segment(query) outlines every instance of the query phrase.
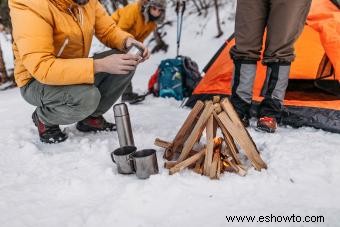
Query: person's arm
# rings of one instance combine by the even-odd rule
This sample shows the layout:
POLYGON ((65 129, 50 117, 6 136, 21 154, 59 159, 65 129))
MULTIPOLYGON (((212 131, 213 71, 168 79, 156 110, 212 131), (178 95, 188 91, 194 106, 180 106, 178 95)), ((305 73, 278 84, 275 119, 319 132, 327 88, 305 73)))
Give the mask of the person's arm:
POLYGON ((35 11, 31 7, 31 5, 38 4, 28 0, 23 0, 19 1, 15 0, 10 0, 9 3, 12 25, 13 25, 13 37, 18 49, 19 54, 24 66, 35 79, 44 84, 55 85, 62 85, 81 84, 86 83, 90 84, 94 82, 93 59, 89 58, 65 59, 56 58, 53 43, 53 30, 52 23, 48 19, 49 13, 48 6, 46 6, 45 15, 39 14, 36 9, 44 9, 44 7, 34 7, 35 11))
POLYGON ((128 37, 133 37, 132 35, 122 30, 117 26, 113 20, 107 13, 99 1, 98 0, 96 4, 95 27, 95 34, 96 36, 102 43, 111 48, 116 48, 121 50, 125 50, 126 48, 125 43, 128 37))

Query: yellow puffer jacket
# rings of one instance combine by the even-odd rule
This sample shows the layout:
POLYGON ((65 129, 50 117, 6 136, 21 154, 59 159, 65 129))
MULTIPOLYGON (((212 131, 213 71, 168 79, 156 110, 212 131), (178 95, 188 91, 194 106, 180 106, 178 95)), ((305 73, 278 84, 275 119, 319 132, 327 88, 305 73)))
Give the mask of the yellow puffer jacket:
POLYGON ((119 9, 112 14, 112 17, 116 23, 122 30, 126 31, 134 36, 135 39, 141 42, 143 42, 148 35, 153 31, 155 30, 157 26, 155 22, 146 22, 142 14, 141 9, 141 5, 140 1, 136 1, 136 2, 129 4, 128 5, 124 7, 119 9))
POLYGON ((109 47, 114 48, 123 49, 126 38, 132 36, 118 28, 111 17, 106 12, 98 0, 91 0, 84 6, 75 5, 72 0, 9 0, 10 13, 13 26, 13 36, 14 40, 13 49, 15 57, 15 78, 19 88, 28 83, 33 77, 41 83, 51 85, 93 84, 94 80, 94 72, 93 59, 88 57, 94 33, 99 40, 109 47))

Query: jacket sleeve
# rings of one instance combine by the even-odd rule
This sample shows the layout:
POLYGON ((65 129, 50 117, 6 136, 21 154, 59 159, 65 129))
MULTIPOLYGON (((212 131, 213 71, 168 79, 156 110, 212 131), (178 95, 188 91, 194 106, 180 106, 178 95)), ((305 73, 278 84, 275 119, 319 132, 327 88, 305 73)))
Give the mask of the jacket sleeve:
POLYGON ((44 84, 53 85, 67 85, 88 83, 89 84, 94 82, 93 59, 89 58, 65 59, 56 58, 53 43, 53 27, 43 15, 28 6, 31 1, 26 2, 22 0, 19 4, 18 1, 10 0, 9 2, 11 18, 13 27, 13 37, 18 49, 19 55, 25 68, 35 79, 44 84))
POLYGON ((107 13, 99 1, 97 1, 96 5, 95 26, 95 34, 96 36, 102 43, 111 48, 117 48, 121 50, 123 50, 125 46, 125 42, 128 37, 133 37, 132 35, 122 30, 116 25, 114 21, 107 13))

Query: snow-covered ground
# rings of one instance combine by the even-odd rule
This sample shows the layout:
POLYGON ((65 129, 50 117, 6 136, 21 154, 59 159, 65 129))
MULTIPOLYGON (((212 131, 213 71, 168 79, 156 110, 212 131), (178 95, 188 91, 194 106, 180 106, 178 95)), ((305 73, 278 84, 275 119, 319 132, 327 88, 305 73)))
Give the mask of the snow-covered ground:
MULTIPOLYGON (((31 114, 34 108, 21 99, 18 88, 0 92, 0 116, 2 120, 0 130, 0 226, 8 227, 21 226, 43 227, 78 226, 181 226, 297 226, 340 226, 340 136, 311 128, 294 129, 290 128, 279 128, 276 134, 266 134, 255 131, 253 126, 249 131, 269 168, 261 173, 251 169, 245 178, 234 174, 224 174, 219 181, 214 181, 187 170, 170 177, 167 170, 163 169, 163 150, 157 148, 160 173, 146 180, 139 180, 133 175, 119 175, 110 157, 110 153, 119 146, 116 133, 85 134, 77 131, 74 125, 62 126, 69 132, 69 138, 66 142, 56 145, 43 144, 39 141, 36 129, 31 121, 31 114), (324 216, 324 223, 228 223, 226 215, 272 215, 294 215, 304 217, 308 215, 324 216)), ((181 103, 172 99, 160 99, 149 96, 143 104, 129 106, 135 141, 138 148, 155 148, 153 142, 156 137, 168 140, 173 138, 190 110, 179 108, 181 103)), ((193 16, 188 16, 184 23, 181 53, 190 56, 199 63, 202 69, 233 29, 233 23, 227 19, 234 8, 229 3, 223 10, 225 36, 215 40, 216 28, 214 15, 210 12, 207 24, 193 16)), ((167 41, 171 44, 168 54, 155 54, 150 60, 139 67, 132 83, 140 93, 146 90, 148 78, 156 68, 161 59, 175 56, 176 25, 168 29, 167 41)), ((104 117, 113 122, 113 114, 110 110, 104 117)), ((101 50, 101 46, 95 42, 93 52, 101 50)), ((6 60, 10 53, 7 41, 5 52, 6 60)), ((175 19, 175 15, 170 13, 170 19, 175 19)), ((0 43, 5 47, 3 36, 0 43)), ((11 64, 8 59, 7 65, 11 64)))

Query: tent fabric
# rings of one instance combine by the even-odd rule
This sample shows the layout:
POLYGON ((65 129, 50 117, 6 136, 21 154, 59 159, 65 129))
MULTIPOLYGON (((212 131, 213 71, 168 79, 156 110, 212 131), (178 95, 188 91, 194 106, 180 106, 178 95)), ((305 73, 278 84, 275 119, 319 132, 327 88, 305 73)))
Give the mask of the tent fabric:
MULTIPOLYGON (((325 109, 317 107, 290 106, 286 106, 283 112, 282 119, 280 123, 282 125, 288 125, 296 128, 304 126, 313 127, 318 129, 322 129, 326 131, 336 133, 340 133, 340 111, 331 109, 325 109)), ((213 96, 221 94, 201 94, 197 95, 194 95, 187 101, 186 106, 193 107, 198 99, 203 101, 207 100, 211 100, 213 96)), ((258 105, 258 103, 252 104, 251 115, 256 117, 258 105)), ((221 95, 221 98, 227 97, 227 95, 221 95)))
POLYGON ((338 7, 330 1, 326 0, 313 0, 312 6, 309 14, 307 20, 307 24, 315 30, 320 34, 321 43, 327 54, 335 70, 336 79, 340 81, 340 50, 339 52, 340 44, 340 11, 338 7))
MULTIPOLYGON (((308 17, 307 23, 302 34, 295 45, 296 58, 292 65, 290 75, 290 85, 301 80, 316 82, 325 80, 329 81, 335 85, 335 89, 340 90, 340 11, 331 1, 325 0, 313 0, 312 7, 308 17), (323 76, 323 80, 319 79, 323 76)), ((304 91, 302 86, 300 90, 288 90, 284 102, 287 109, 291 109, 295 113, 288 116, 296 117, 298 113, 297 109, 301 109, 301 115, 303 116, 303 110, 311 109, 313 113, 318 114, 322 112, 324 116, 331 113, 334 124, 330 125, 332 121, 324 121, 325 117, 313 117, 314 120, 308 119, 304 121, 299 120, 299 125, 302 121, 307 125, 335 132, 338 126, 338 131, 340 134, 340 97, 322 92, 315 87, 312 90, 304 91), (317 121, 323 119, 322 123, 317 121), (324 127, 321 126, 325 123, 324 127)), ((233 62, 229 55, 229 51, 236 41, 230 37, 213 58, 205 69, 205 75, 194 91, 193 96, 189 100, 189 104, 195 100, 204 97, 212 96, 213 94, 227 96, 231 95, 231 86, 233 67, 233 62)), ((253 91, 253 99, 256 104, 264 98, 260 94, 265 78, 266 68, 259 61, 253 91)), ((292 122, 292 120, 287 120, 287 122, 292 122)), ((311 116, 305 114, 306 117, 311 116)))

